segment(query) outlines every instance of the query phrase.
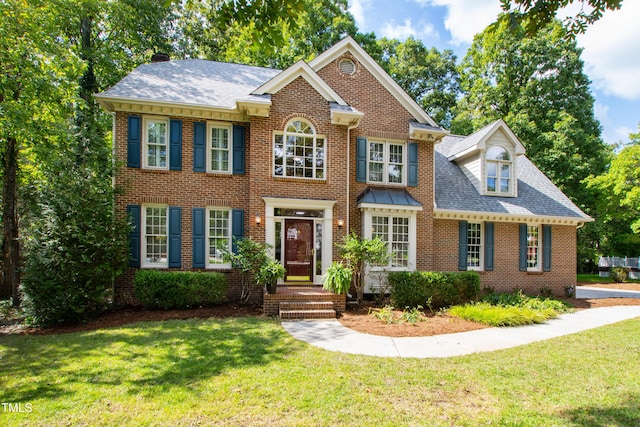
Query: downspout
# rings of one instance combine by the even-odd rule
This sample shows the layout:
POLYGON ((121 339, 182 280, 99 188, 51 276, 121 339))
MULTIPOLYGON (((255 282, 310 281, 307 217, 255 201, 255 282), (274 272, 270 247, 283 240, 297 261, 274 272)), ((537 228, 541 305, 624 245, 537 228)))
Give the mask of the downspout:
MULTIPOLYGON (((116 151, 116 113, 115 111, 111 113, 112 117, 112 187, 115 194, 116 184, 116 170, 117 166, 116 151)), ((112 277, 111 284, 111 299, 113 304, 115 297, 115 277, 112 277)), ((112 208, 114 212, 113 220, 116 221, 117 209, 114 196, 112 208)))

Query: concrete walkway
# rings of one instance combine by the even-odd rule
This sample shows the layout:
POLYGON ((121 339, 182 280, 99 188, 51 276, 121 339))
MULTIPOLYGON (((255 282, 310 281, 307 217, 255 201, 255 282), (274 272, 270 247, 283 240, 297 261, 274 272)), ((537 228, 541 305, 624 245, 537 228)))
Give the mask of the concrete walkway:
POLYGON ((373 356, 388 357, 438 358, 464 355, 508 348, 579 332, 633 318, 640 317, 640 306, 618 306, 589 309, 562 315, 543 324, 518 327, 492 328, 466 332, 426 337, 407 337, 397 338, 377 336, 360 333, 347 328, 337 320, 322 320, 282 321, 283 328, 296 338, 315 346, 332 351, 373 356))
POLYGON ((614 298, 640 298, 640 291, 626 290, 603 288, 598 287, 582 286, 578 286, 576 289, 576 298, 585 299, 614 298))

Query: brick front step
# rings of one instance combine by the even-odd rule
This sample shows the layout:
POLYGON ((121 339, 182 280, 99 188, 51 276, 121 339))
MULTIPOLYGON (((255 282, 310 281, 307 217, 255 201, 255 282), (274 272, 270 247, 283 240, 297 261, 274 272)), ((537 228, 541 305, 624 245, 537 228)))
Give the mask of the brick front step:
POLYGON ((346 308, 346 299, 344 295, 337 295, 322 289, 321 287, 296 287, 278 286, 276 294, 264 294, 263 309, 265 314, 271 316, 278 316, 281 310, 301 310, 305 309, 322 310, 335 310, 333 314, 332 318, 336 318, 336 313, 344 312, 346 308))
POLYGON ((334 308, 333 302, 329 301, 284 301, 279 303, 279 307, 280 311, 285 310, 333 310, 334 308))
POLYGON ((336 319, 336 311, 332 309, 299 309, 297 310, 280 310, 280 318, 284 320, 287 319, 336 319))

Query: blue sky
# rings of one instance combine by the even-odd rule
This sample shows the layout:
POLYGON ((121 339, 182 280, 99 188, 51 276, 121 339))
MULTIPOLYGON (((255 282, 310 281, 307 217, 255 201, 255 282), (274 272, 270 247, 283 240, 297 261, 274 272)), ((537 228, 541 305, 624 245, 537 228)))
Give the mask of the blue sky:
MULTIPOLYGON (((637 133, 640 120, 640 26, 637 22, 640 17, 640 0, 624 0, 621 9, 616 11, 607 11, 602 19, 590 27, 584 35, 579 36, 578 43, 583 49, 582 58, 585 63, 585 71, 592 82, 591 89, 596 100, 595 113, 603 128, 603 137, 606 143, 627 142, 629 132, 637 133)), ((461 61, 472 41, 474 34, 480 32, 495 19, 500 10, 500 0, 349 0, 350 9, 361 32, 375 32, 378 37, 396 38, 403 40, 411 36, 422 40, 427 47, 434 46, 440 50, 452 49, 461 61)), ((581 5, 572 5, 564 14, 574 14, 581 5)))

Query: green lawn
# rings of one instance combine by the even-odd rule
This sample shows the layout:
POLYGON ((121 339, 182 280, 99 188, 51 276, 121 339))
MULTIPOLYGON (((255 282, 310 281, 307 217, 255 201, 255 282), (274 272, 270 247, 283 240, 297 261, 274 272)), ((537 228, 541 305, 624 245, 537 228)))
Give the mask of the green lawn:
MULTIPOLYGON (((613 280, 609 277, 601 277, 597 274, 577 274, 577 282, 582 283, 580 282, 589 283, 613 283, 613 280)), ((634 283, 640 283, 640 280, 627 279, 627 282, 634 283)))
POLYGON ((501 351, 447 359, 392 359, 340 354, 321 350, 291 338, 276 321, 253 318, 197 320, 142 323, 117 328, 62 335, 0 337, 0 401, 32 407, 32 412, 15 413, 0 409, 0 425, 64 426, 69 425, 214 425, 315 426, 356 425, 399 426, 410 425, 449 426, 505 425, 512 426, 623 426, 640 425, 640 368, 640 318, 548 341, 501 351))

